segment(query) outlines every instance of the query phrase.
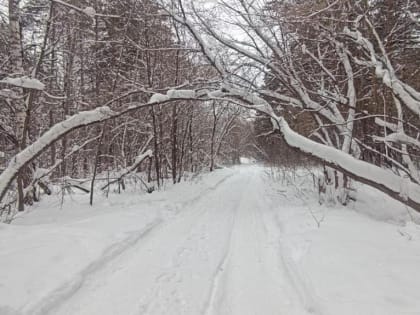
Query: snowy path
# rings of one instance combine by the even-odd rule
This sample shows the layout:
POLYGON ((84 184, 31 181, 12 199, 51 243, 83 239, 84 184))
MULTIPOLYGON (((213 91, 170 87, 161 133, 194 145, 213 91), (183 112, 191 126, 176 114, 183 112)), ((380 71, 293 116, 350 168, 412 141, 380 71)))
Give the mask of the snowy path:
POLYGON ((188 205, 172 218, 165 222, 157 221, 139 232, 130 246, 126 247, 122 253, 112 259, 92 268, 83 274, 83 281, 74 286, 66 284, 30 313, 38 314, 220 314, 305 314, 298 297, 285 274, 275 248, 270 242, 262 214, 266 205, 260 202, 263 187, 260 173, 246 171, 236 174, 188 205), (63 294, 70 287, 74 288, 63 294))
MULTIPOLYGON (((122 195, 98 202, 97 208, 76 207, 77 200, 68 203, 70 208, 61 211, 40 209, 24 217, 14 225, 0 225, 0 315, 138 315, 142 314, 229 315, 382 314, 417 314, 420 306, 416 293, 420 290, 420 277, 417 269, 420 264, 420 227, 413 225, 403 227, 373 220, 350 210, 330 209, 322 227, 318 229, 306 205, 286 186, 270 181, 263 167, 252 166, 220 171, 207 176, 195 184, 184 183, 164 192, 128 198, 122 195)), ((311 206, 314 215, 328 211, 314 202, 311 206)))

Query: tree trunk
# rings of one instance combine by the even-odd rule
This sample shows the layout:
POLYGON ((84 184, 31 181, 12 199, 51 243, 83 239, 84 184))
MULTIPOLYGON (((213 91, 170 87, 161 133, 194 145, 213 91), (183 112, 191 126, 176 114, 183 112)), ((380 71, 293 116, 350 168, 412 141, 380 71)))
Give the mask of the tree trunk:
POLYGON ((172 153, 171 157, 172 171, 172 176, 173 184, 176 184, 177 180, 177 168, 178 162, 177 164, 177 159, 178 151, 177 153, 178 148, 177 139, 178 119, 177 114, 178 116, 177 110, 177 106, 175 103, 172 108, 172 128, 171 132, 172 136, 172 153))
MULTIPOLYGON (((9 40, 10 54, 9 58, 10 72, 14 75, 24 75, 23 62, 23 57, 20 24, 19 0, 8 0, 8 7, 9 29, 9 40)), ((16 150, 18 152, 22 151, 25 147, 24 136, 26 117, 26 110, 23 98, 24 92, 22 88, 14 88, 14 90, 19 97, 15 99, 13 104, 15 109, 15 122, 16 138, 18 142, 16 150)), ((17 189, 18 211, 24 211, 24 195, 23 191, 24 185, 24 169, 21 169, 18 174, 17 179, 17 189)))
POLYGON ((210 171, 211 173, 214 169, 214 162, 215 156, 214 149, 215 135, 217 124, 217 116, 216 111, 215 102, 212 103, 213 122, 211 137, 210 142, 210 171))
POLYGON ((105 132, 105 129, 107 124, 105 122, 102 127, 101 135, 98 143, 95 158, 95 160, 93 172, 91 183, 90 196, 90 204, 92 207, 93 203, 94 185, 94 184, 96 177, 98 166, 99 161, 101 152, 101 147, 103 140, 105 132))
POLYGON ((151 107, 150 112, 152 118, 153 132, 154 140, 153 138, 154 150, 154 162, 156 175, 156 179, 158 188, 160 188, 160 160, 159 158, 160 154, 159 145, 158 141, 159 137, 157 129, 157 126, 155 112, 153 107, 151 107))

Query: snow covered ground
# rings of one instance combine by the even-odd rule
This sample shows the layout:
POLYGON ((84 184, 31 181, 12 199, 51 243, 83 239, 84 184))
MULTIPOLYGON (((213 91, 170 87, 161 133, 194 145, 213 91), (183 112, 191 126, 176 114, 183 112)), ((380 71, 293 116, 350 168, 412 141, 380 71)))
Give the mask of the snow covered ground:
MULTIPOLYGON (((267 169, 256 165, 220 170, 196 180, 171 187, 164 191, 146 195, 127 193, 105 197, 97 196, 94 207, 89 207, 86 195, 76 195, 61 206, 59 197, 45 199, 37 208, 17 219, 10 225, 0 224, 0 315, 35 314, 121 315, 140 314, 239 314, 363 314, 420 314, 420 226, 410 222, 410 216, 404 207, 375 191, 362 188, 359 202, 346 208, 319 206, 311 192, 271 178, 267 169)), ((298 187, 309 186, 308 178, 302 178, 303 186, 297 179, 298 187)))

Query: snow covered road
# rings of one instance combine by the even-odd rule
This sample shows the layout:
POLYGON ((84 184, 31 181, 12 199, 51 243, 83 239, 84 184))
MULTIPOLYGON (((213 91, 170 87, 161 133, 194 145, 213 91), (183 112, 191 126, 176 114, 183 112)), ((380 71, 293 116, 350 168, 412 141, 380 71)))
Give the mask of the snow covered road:
MULTIPOLYGON (((328 268, 341 269, 334 264, 328 265, 319 254, 337 245, 326 240, 336 228, 334 211, 331 215, 332 226, 316 228, 308 212, 288 202, 286 198, 276 193, 263 167, 243 167, 213 174, 195 186, 184 184, 172 191, 154 194, 138 203, 120 200, 117 204, 107 206, 114 211, 97 209, 88 214, 75 210, 76 215, 63 218, 58 216, 51 222, 45 222, 45 217, 52 217, 50 212, 35 211, 21 220, 20 225, 0 226, 0 261, 0 314, 70 314, 86 315, 189 314, 219 315, 274 314, 339 314, 376 314, 416 314, 420 309, 420 302, 409 294, 394 296, 401 288, 390 289, 376 288, 386 294, 374 296, 370 304, 349 306, 349 299, 354 301, 367 292, 352 292, 361 283, 347 284, 348 291, 340 290, 341 282, 334 283, 334 278, 351 283, 353 275, 348 269, 362 267, 343 265, 340 272, 330 275, 328 268), (22 244, 34 244, 21 250, 22 244), (70 242, 71 237, 78 245, 70 242)), ((386 239, 377 241, 400 246, 406 268, 420 265, 420 254, 415 252, 420 240, 420 230, 413 226, 410 241, 392 232, 401 228, 381 222, 377 222, 348 210, 350 216, 345 219, 367 222, 366 231, 374 228, 378 236, 386 239), (392 233, 391 239, 384 237, 388 233, 392 233)), ((419 275, 402 276, 394 269, 401 261, 397 261, 376 274, 372 273, 372 287, 394 283, 419 291, 420 279, 419 275), (393 270, 393 278, 386 282, 382 277, 393 270)), ((353 232, 349 229, 334 236, 340 242, 353 232)), ((377 259, 390 256, 390 251, 375 253, 377 259)), ((358 246, 350 247, 348 253, 356 256, 358 246)), ((373 259, 368 255, 361 265, 373 259)), ((343 261, 348 258, 341 252, 343 261)), ((365 254, 369 249, 360 249, 365 254)))
POLYGON ((55 298, 49 297, 29 312, 35 314, 206 314, 281 314, 283 310, 290 314, 305 314, 299 300, 284 273, 274 247, 270 243, 262 215, 266 206, 260 199, 263 187, 260 173, 247 170, 228 178, 196 199, 188 203, 172 218, 166 221, 158 220, 140 231, 134 241, 117 256, 95 268, 91 268, 83 274, 83 281, 76 286, 71 283, 66 283, 50 295, 55 298))

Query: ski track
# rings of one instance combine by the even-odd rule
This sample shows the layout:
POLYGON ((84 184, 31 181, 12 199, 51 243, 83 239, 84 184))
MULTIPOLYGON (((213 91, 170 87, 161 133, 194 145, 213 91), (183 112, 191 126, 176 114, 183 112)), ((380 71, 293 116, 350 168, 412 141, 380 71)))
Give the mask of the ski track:
POLYGON ((92 277, 108 263, 132 247, 151 232, 155 227, 162 223, 162 219, 155 219, 143 229, 130 235, 123 240, 113 244, 104 250, 103 254, 91 263, 84 269, 70 282, 64 284, 50 293, 48 297, 43 300, 33 309, 26 313, 31 314, 38 315, 48 314, 62 303, 72 297, 84 284, 87 281, 92 277))
MULTIPOLYGON (((278 251, 281 261, 282 265, 281 266, 286 273, 288 278, 290 282, 293 286, 295 291, 298 295, 301 302, 304 307, 310 314, 323 315, 329 314, 324 310, 322 306, 319 302, 317 298, 311 283, 309 279, 299 265, 294 262, 290 255, 285 248, 281 240, 278 243, 278 251)), ((275 216, 275 222, 278 227, 280 232, 282 229, 282 224, 278 217, 279 216, 275 216)))
MULTIPOLYGON (((293 259, 291 254, 285 245, 284 236, 284 224, 278 212, 270 211, 266 211, 261 214, 261 220, 268 237, 272 238, 271 243, 275 248, 279 263, 278 269, 282 270, 291 288, 295 293, 299 300, 301 305, 308 314, 325 315, 329 315, 321 303, 319 298, 316 296, 315 291, 309 278, 298 264, 293 259)), ((275 205, 269 198, 264 207, 258 207, 261 213, 264 208, 269 209, 276 209, 275 205)), ((269 195, 266 190, 264 194, 269 195)), ((283 198, 287 199, 285 194, 283 198)))
POLYGON ((226 249, 220 261, 217 265, 216 269, 212 278, 209 298, 205 304, 205 309, 202 313, 206 315, 210 315, 214 314, 215 310, 217 295, 221 291, 221 286, 220 282, 223 275, 226 270, 226 267, 231 250, 232 242, 232 236, 235 224, 238 208, 237 206, 234 211, 233 217, 231 220, 229 236, 228 236, 226 249))
MULTIPOLYGON (((80 290, 86 282, 90 281, 98 272, 113 260, 120 256, 135 246, 138 242, 146 237, 155 229, 165 221, 161 218, 157 218, 153 220, 140 230, 130 233, 127 237, 122 240, 112 244, 104 250, 102 254, 79 273, 75 278, 50 292, 47 297, 36 304, 30 311, 24 312, 29 315, 45 315, 50 313, 68 300, 80 290)), ((179 214, 181 207, 187 205, 191 206, 202 199, 209 193, 215 190, 227 180, 233 176, 233 174, 229 174, 211 186, 206 188, 196 196, 190 199, 183 201, 172 206, 176 209, 175 216, 179 214)), ((78 220, 82 222, 89 220, 89 219, 78 220)))
POLYGON ((238 204, 238 213, 229 238, 229 250, 223 258, 215 283, 210 304, 206 311, 205 315, 232 314, 297 314, 301 315, 312 313, 301 301, 295 287, 291 284, 285 270, 281 267, 279 259, 281 255, 277 239, 269 240, 272 235, 264 221, 263 215, 268 209, 268 205, 264 198, 266 188, 261 172, 254 169, 248 187, 243 188, 244 196, 238 204))
POLYGON ((45 315, 50 314, 106 315, 173 314, 233 315, 270 314, 324 314, 305 276, 289 256, 281 242, 281 220, 269 211, 269 202, 264 199, 266 188, 261 168, 248 168, 227 176, 192 198, 172 205, 174 215, 154 220, 140 230, 128 235, 124 240, 112 245, 99 257, 83 270, 71 281, 56 289, 25 314, 45 315), (112 299, 112 304, 103 302, 112 299))

